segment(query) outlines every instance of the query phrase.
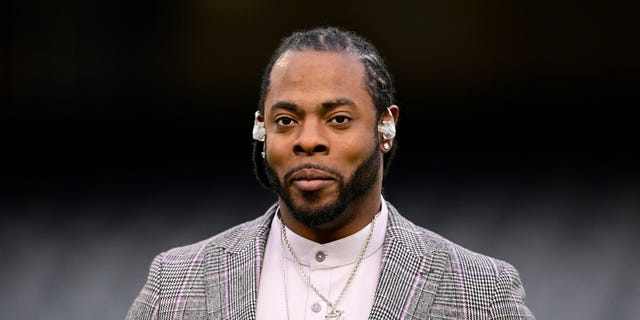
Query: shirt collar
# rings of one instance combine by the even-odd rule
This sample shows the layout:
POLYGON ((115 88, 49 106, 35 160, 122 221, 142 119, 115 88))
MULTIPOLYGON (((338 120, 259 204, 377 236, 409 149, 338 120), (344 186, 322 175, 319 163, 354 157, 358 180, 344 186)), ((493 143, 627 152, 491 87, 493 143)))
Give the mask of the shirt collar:
MULTIPOLYGON (((347 237, 323 244, 318 243, 302 237, 285 227, 286 236, 290 244, 302 265, 308 266, 312 269, 320 269, 338 267, 354 263, 358 260, 361 251, 369 232, 371 223, 370 223, 355 233, 347 237)), ((374 232, 364 257, 365 258, 380 250, 383 244, 386 231, 388 216, 388 209, 385 200, 381 197, 381 209, 375 223, 374 232)), ((281 219, 275 218, 272 223, 272 228, 278 228, 274 230, 280 230, 281 219)), ((285 252, 288 259, 293 260, 288 250, 285 246, 285 252)))

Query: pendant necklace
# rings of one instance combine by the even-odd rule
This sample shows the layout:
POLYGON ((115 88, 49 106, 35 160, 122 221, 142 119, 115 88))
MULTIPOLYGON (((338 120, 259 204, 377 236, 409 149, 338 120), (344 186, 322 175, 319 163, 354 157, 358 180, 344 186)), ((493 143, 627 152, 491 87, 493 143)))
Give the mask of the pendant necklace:
POLYGON ((289 252, 302 277, 309 286, 322 300, 326 302, 329 307, 329 311, 325 314, 325 320, 344 320, 344 310, 338 310, 337 308, 348 287, 350 286, 365 255, 374 232, 375 223, 379 213, 379 211, 374 217, 371 223, 369 232, 353 268, 343 288, 335 302, 330 302, 311 281, 310 276, 306 274, 286 235, 284 224, 279 214, 278 217, 280 219, 281 247, 282 271, 285 289, 285 303, 287 315, 287 319, 289 319, 288 286, 286 271, 285 246, 289 252))

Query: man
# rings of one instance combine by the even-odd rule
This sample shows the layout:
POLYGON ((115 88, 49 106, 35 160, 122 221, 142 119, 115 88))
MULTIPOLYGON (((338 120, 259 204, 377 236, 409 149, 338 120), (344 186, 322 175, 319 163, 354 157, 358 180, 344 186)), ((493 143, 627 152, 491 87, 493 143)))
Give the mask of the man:
POLYGON ((394 148, 395 127, 400 109, 393 104, 393 84, 380 56, 371 44, 357 35, 334 28, 319 28, 294 34, 283 40, 264 73, 261 97, 254 124, 254 160, 258 180, 278 195, 278 201, 262 216, 198 243, 162 253, 153 260, 147 282, 129 310, 127 319, 534 319, 524 303, 524 293, 517 271, 507 263, 469 251, 405 219, 381 197, 383 170, 388 167, 394 148))

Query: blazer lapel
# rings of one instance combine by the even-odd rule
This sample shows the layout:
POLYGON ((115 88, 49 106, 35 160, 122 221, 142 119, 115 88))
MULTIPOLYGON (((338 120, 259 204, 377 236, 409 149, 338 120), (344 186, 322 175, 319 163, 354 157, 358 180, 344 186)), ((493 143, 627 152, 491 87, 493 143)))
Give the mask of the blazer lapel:
POLYGON ((240 226, 222 239, 218 245, 213 244, 207 255, 205 270, 207 308, 210 319, 223 319, 240 320, 255 319, 256 302, 259 279, 271 219, 275 211, 274 205, 262 217, 240 226))
POLYGON ((446 256, 436 251, 434 247, 429 245, 429 241, 419 237, 420 233, 412 223, 399 215, 395 208, 387 203, 389 210, 389 221, 385 241, 383 247, 382 270, 380 279, 375 293, 374 304, 369 319, 428 319, 428 314, 438 286, 446 259, 446 256))
MULTIPOLYGON (((388 202, 389 220, 383 247, 382 272, 375 294, 374 303, 369 319, 375 320, 386 319, 427 319, 447 258, 445 253, 437 251, 429 239, 413 224, 401 216, 388 202)), ((205 260, 206 302, 210 319, 254 320, 256 316, 257 291, 267 237, 276 206, 274 205, 261 217, 251 222, 242 225, 231 231, 218 241, 213 240, 207 249, 205 260)))

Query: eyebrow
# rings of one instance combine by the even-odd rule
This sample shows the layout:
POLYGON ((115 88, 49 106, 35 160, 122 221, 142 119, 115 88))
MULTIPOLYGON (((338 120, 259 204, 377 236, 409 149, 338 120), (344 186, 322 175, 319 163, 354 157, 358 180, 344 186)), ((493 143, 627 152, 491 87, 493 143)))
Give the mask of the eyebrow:
POLYGON ((323 102, 321 105, 322 109, 327 110, 328 110, 341 106, 346 105, 344 106, 356 107, 356 104, 352 100, 347 98, 343 97, 339 98, 323 102))
POLYGON ((277 109, 284 109, 291 112, 296 113, 301 113, 301 108, 296 104, 291 102, 283 101, 278 101, 271 106, 271 110, 272 112, 277 109))
MULTIPOLYGON (((340 106, 345 106, 356 107, 356 103, 348 98, 341 97, 334 99, 328 100, 320 104, 320 109, 325 112, 340 106)), ((304 112, 300 106, 292 102, 284 101, 278 101, 271 106, 271 111, 278 109, 284 109, 294 113, 300 114, 304 112)))

